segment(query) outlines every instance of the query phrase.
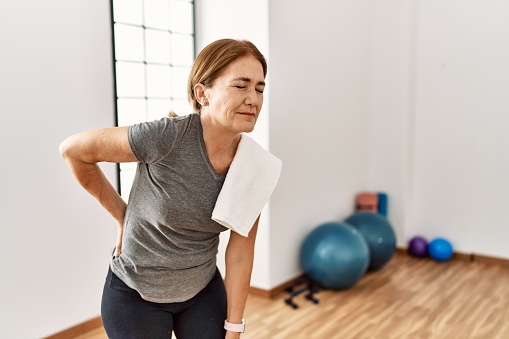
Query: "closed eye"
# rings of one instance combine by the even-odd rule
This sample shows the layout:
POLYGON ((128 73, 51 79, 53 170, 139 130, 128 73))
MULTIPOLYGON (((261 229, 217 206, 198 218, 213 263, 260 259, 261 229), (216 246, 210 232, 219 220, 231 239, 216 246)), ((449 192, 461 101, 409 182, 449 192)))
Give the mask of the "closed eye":
MULTIPOLYGON (((240 89, 246 89, 247 87, 248 86, 236 85, 233 87, 240 89)), ((264 90, 265 89, 256 89, 258 88, 254 89, 259 93, 263 94, 264 90)))

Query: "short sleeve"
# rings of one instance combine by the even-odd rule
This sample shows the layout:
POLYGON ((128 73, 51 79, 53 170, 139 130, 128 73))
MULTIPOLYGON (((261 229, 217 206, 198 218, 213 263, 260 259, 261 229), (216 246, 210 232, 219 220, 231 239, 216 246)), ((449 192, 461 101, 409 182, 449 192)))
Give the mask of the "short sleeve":
POLYGON ((129 127, 128 132, 128 140, 133 153, 140 163, 155 163, 160 161, 166 157, 170 152, 175 141, 175 124, 173 119, 169 118, 161 118, 163 119, 136 124, 129 127))

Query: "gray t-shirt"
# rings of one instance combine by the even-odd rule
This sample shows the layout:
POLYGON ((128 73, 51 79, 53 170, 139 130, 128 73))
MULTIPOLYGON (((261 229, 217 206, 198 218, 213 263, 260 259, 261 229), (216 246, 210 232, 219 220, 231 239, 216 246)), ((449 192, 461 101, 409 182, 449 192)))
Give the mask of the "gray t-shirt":
POLYGON ((145 300, 162 303, 169 303, 185 301, 193 297, 208 284, 216 270, 216 255, 218 251, 219 233, 227 229, 210 218, 226 175, 216 173, 206 153, 199 113, 184 116, 143 123, 129 127, 128 138, 131 148, 139 163, 131 191, 124 221, 124 230, 122 252, 119 258, 113 258, 111 265, 112 271, 129 286, 138 291, 145 300))

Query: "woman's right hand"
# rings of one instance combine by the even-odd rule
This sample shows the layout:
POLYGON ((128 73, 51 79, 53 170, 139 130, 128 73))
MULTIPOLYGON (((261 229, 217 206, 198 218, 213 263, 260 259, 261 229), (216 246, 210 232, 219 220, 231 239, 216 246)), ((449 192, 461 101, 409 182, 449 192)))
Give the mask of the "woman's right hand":
POLYGON ((114 255, 116 259, 117 258, 120 256, 122 249, 122 242, 124 226, 123 227, 123 222, 117 224, 117 237, 115 251, 114 255))

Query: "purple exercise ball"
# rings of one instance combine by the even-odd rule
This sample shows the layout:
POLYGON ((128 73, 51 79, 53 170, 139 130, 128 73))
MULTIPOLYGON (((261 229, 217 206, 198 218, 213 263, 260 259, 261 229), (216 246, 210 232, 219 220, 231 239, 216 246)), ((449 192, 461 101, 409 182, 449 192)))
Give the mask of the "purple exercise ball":
POLYGON ((409 243, 408 250, 409 254, 414 255, 412 256, 423 258, 421 257, 426 257, 428 253, 428 242, 424 237, 420 236, 416 236, 411 239, 409 243))

